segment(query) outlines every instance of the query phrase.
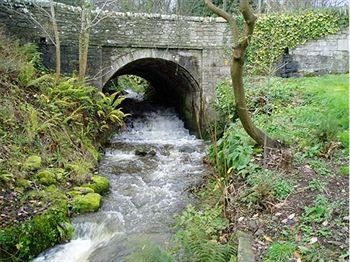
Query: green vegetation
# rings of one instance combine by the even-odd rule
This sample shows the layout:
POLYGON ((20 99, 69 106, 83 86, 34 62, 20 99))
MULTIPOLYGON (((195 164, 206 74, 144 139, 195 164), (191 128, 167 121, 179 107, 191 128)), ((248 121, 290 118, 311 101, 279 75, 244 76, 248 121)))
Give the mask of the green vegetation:
POLYGON ((335 11, 328 10, 324 11, 318 10, 316 11, 312 11, 296 13, 280 13, 276 14, 260 15, 256 24, 251 42, 247 51, 247 57, 248 67, 251 72, 259 74, 269 74, 273 73, 275 69, 274 65, 277 59, 282 55, 285 48, 291 49, 309 40, 316 39, 328 34, 333 34, 340 30, 340 28, 343 24, 343 16, 335 11))
POLYGON ((116 80, 111 80, 111 81, 107 83, 106 87, 105 87, 109 92, 114 91, 122 92, 123 90, 130 89, 139 94, 144 94, 148 91, 149 87, 149 83, 144 79, 135 75, 121 75, 123 76, 119 76, 116 80))
POLYGON ((293 244, 286 242, 288 243, 275 243, 270 246, 267 252, 267 253, 266 257, 264 261, 268 262, 283 261, 289 261, 293 258, 293 254, 296 248, 293 244))
POLYGON ((101 195, 108 191, 109 183, 107 179, 93 174, 100 157, 99 149, 106 139, 113 126, 117 127, 123 124, 124 114, 117 108, 123 99, 116 92, 110 96, 104 95, 95 88, 73 78, 62 78, 56 82, 51 74, 43 72, 39 55, 33 45, 22 46, 0 35, 0 166, 0 181, 2 189, 1 194, 2 199, 1 208, 5 217, 0 218, 0 261, 23 261, 34 257, 44 250, 56 244, 70 239, 72 232, 68 214, 69 208, 76 212, 96 211, 101 206, 101 195), (90 187, 86 190, 77 189, 81 185, 90 187), (70 194, 73 187, 75 194, 70 194))
POLYGON ((237 255, 236 246, 234 242, 234 238, 228 239, 225 237, 219 236, 228 226, 228 220, 221 217, 221 211, 222 207, 207 207, 199 209, 190 205, 178 218, 176 225, 177 230, 176 239, 184 251, 182 257, 178 259, 181 261, 206 261, 210 262, 219 261, 235 261, 237 255))
MULTIPOLYGON (((213 143, 209 150, 209 159, 218 175, 207 185, 207 189, 212 189, 211 183, 221 190, 221 198, 226 200, 222 212, 235 227, 249 229, 251 225, 237 222, 237 217, 250 217, 254 215, 265 216, 258 221, 261 233, 257 237, 268 246, 266 253, 259 254, 264 261, 287 261, 300 258, 304 261, 342 261, 346 256, 348 239, 346 234, 348 209, 347 194, 347 169, 349 146, 348 142, 349 110, 348 100, 349 94, 348 75, 324 75, 326 76, 294 79, 266 78, 245 78, 248 106, 255 123, 274 138, 281 140, 286 148, 275 151, 263 151, 257 147, 244 131, 238 120, 229 81, 219 84, 217 91, 218 98, 216 106, 222 118, 221 122, 212 130, 213 143), (328 243, 341 243, 336 241, 342 241, 344 245, 328 243), (283 216, 280 220, 277 216, 283 216)), ((254 225, 251 230, 255 232, 254 225)))
MULTIPOLYGON (((349 92, 348 79, 348 75, 327 75, 320 77, 313 77, 294 79, 284 79, 274 78, 263 80, 246 79, 247 86, 247 99, 249 108, 253 115, 254 122, 260 127, 273 137, 281 140, 289 145, 293 145, 297 150, 301 150, 309 156, 315 156, 326 152, 324 151, 332 142, 337 141, 341 142, 344 149, 348 150, 349 146, 347 142, 348 136, 345 135, 349 124, 348 113, 348 98, 349 92)), ((235 112, 231 97, 225 95, 230 93, 231 87, 228 83, 222 83, 219 87, 217 107, 219 111, 225 118, 225 123, 230 123, 230 119, 235 118, 235 112), (229 106, 231 113, 227 116, 229 106)), ((239 124, 235 122, 227 130, 240 130, 239 124)))
POLYGON ((66 213, 59 209, 49 209, 44 214, 36 216, 32 219, 26 221, 19 226, 16 226, 0 229, 1 257, 2 261, 24 261, 31 257, 38 254, 44 250, 49 248, 58 243, 69 240, 73 234, 73 228, 68 218, 66 213))

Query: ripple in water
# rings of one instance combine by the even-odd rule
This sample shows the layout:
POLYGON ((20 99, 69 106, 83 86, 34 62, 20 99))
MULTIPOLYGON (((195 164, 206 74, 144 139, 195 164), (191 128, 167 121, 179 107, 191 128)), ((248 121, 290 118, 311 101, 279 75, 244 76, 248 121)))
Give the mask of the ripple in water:
POLYGON ((79 216, 73 219, 73 223, 75 230, 75 238, 66 244, 56 246, 38 257, 35 261, 100 261, 123 261, 123 258, 132 252, 136 242, 142 240, 152 241, 164 246, 168 244, 172 233, 171 226, 174 221, 174 215, 178 213, 192 200, 187 191, 189 187, 199 183, 207 171, 201 160, 204 155, 204 142, 189 134, 182 121, 170 110, 157 110, 159 111, 146 113, 141 117, 134 120, 131 127, 126 131, 113 137, 100 166, 100 174, 109 178, 111 186, 109 195, 105 197, 102 208, 97 212, 79 216), (135 150, 141 147, 155 150, 156 154, 152 156, 135 156, 135 150))

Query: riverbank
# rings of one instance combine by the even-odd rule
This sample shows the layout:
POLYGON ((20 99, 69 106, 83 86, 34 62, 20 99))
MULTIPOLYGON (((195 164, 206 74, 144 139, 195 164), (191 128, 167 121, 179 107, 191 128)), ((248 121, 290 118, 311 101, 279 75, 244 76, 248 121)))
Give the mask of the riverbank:
MULTIPOLYGON (((217 89, 218 99, 217 107, 225 121, 219 123, 212 133, 213 143, 207 159, 215 169, 214 175, 210 177, 207 184, 198 193, 203 199, 202 206, 191 210, 191 215, 187 216, 187 221, 196 221, 196 217, 201 216, 202 221, 207 221, 206 209, 220 208, 221 219, 218 213, 215 217, 227 222, 219 228, 210 227, 214 232, 210 238, 217 243, 225 244, 235 240, 237 231, 242 230, 251 234, 257 261, 346 261, 349 255, 348 250, 349 215, 348 184, 349 169, 348 96, 349 89, 348 75, 325 75, 325 76, 294 79, 268 78, 255 78, 246 79, 248 105, 255 123, 273 137, 283 142, 284 147, 280 150, 261 150, 245 133, 236 116, 231 88, 228 81, 221 84, 217 89)), ((202 261, 200 256, 209 253, 204 250, 188 248, 188 255, 197 257, 202 261)), ((192 231, 186 227, 181 227, 187 235, 192 231)), ((185 240, 184 245, 191 246, 185 240)))
POLYGON ((123 125, 124 114, 117 107, 122 100, 100 94, 97 89, 71 78, 62 78, 56 81, 53 75, 46 73, 41 64, 40 55, 33 45, 20 45, 0 35, 0 182, 1 186, 0 195, 0 261, 21 261, 33 258, 46 249, 71 238, 73 231, 69 218, 74 214, 95 211, 102 205, 102 195, 108 191, 109 184, 107 179, 98 175, 96 168, 101 155, 101 146, 112 126, 123 125))

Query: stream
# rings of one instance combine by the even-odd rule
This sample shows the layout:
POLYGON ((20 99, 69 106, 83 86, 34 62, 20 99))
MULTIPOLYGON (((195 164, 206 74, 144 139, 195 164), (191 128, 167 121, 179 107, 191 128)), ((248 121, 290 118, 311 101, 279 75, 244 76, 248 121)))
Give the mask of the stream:
POLYGON ((169 245, 173 232, 174 216, 178 214, 190 203, 195 201, 189 192, 190 188, 199 184, 204 176, 208 171, 202 161, 205 151, 204 142, 189 134, 188 130, 184 128, 184 124, 171 109, 158 109, 144 113, 128 124, 128 129, 114 136, 100 164, 99 174, 108 177, 110 181, 110 193, 103 198, 103 205, 98 212, 79 215, 72 220, 75 231, 75 237, 68 243, 56 246, 39 256, 33 261, 68 261, 124 261, 127 256, 133 252, 138 244, 153 242, 163 247, 169 245))

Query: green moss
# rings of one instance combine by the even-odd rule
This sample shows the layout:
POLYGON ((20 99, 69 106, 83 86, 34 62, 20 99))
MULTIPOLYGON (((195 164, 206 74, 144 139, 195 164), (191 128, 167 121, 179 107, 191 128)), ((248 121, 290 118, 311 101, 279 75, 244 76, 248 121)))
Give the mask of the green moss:
POLYGON ((34 156, 29 156, 26 160, 23 165, 23 169, 27 171, 32 171, 37 170, 41 167, 42 161, 41 157, 40 156, 32 155, 34 156))
POLYGON ((341 19, 339 14, 333 12, 317 10, 318 11, 309 11, 298 13, 285 13, 265 14, 259 16, 246 54, 247 60, 247 66, 253 73, 262 74, 270 74, 276 69, 273 65, 276 61, 283 53, 284 49, 287 47, 291 49, 310 40, 317 39, 326 35, 335 33, 339 31, 341 19))
POLYGON ((94 175, 92 178, 92 182, 83 186, 88 187, 94 190, 94 192, 98 193, 102 195, 108 192, 109 188, 109 182, 107 178, 102 176, 94 175))
POLYGON ((73 232, 73 228, 65 211, 61 209, 53 208, 43 214, 35 217, 17 226, 0 229, 0 245, 3 251, 4 252, 0 252, 0 261, 26 261, 33 258, 43 251, 55 245, 68 240, 72 237, 73 232))
POLYGON ((348 176, 349 174, 349 166, 342 166, 341 165, 340 170, 341 175, 348 176))
POLYGON ((31 184, 31 181, 21 178, 19 178, 16 180, 16 184, 20 187, 24 188, 24 189, 28 188, 31 184))
POLYGON ((73 210, 80 213, 91 212, 97 211, 100 207, 102 203, 101 200, 101 195, 100 195, 97 193, 88 193, 88 194, 81 196, 83 195, 74 196, 72 202, 73 206, 73 210))
POLYGON ((37 177, 39 181, 40 184, 48 186, 49 185, 55 184, 57 182, 55 174, 48 169, 47 169, 40 171, 37 175, 37 177))
POLYGON ((94 190, 92 188, 88 187, 75 187, 70 191, 69 190, 68 195, 72 197, 83 195, 85 195, 89 193, 94 193, 94 190))
POLYGON ((49 203, 49 202, 55 206, 58 207, 63 210, 67 210, 68 208, 68 199, 64 192, 58 188, 54 185, 51 185, 44 189, 46 190, 42 190, 36 191, 38 190, 32 190, 27 193, 27 196, 31 199, 38 199, 38 198, 42 201, 49 203))

